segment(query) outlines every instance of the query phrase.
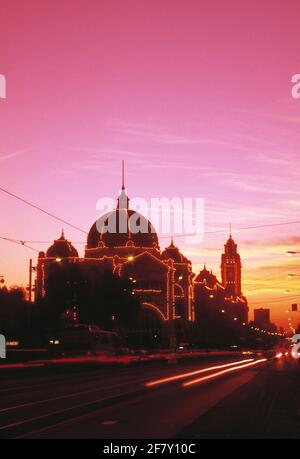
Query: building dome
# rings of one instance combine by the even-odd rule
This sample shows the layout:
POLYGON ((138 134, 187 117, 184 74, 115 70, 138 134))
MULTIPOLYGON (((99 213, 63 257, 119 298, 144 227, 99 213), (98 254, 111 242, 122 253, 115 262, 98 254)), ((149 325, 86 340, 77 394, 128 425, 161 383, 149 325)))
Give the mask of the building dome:
POLYGON ((100 246, 113 247, 120 247, 131 246, 149 248, 158 247, 158 238, 154 228, 150 221, 137 212, 126 208, 120 208, 118 203, 117 209, 102 216, 94 223, 89 232, 87 240, 87 249, 96 248, 100 246))
POLYGON ((86 249, 95 249, 99 247, 104 248, 135 247, 152 248, 159 248, 158 239, 155 229, 149 220, 137 212, 129 209, 129 199, 127 195, 124 180, 124 161, 122 161, 122 185, 121 192, 118 198, 116 209, 103 215, 94 223, 89 232, 87 239, 87 244, 86 249))
POLYGON ((174 244, 172 238, 170 246, 166 247, 165 249, 162 253, 162 258, 166 260, 171 259, 176 263, 190 263, 190 262, 180 251, 174 244))
POLYGON ((59 239, 55 240, 52 246, 50 246, 46 253, 46 257, 51 258, 59 258, 78 257, 78 253, 74 246, 71 243, 71 242, 66 239, 64 235, 64 234, 63 230, 61 236, 59 239))
POLYGON ((212 271, 207 270, 206 266, 204 264, 204 267, 195 278, 194 281, 196 283, 203 283, 210 287, 212 287, 218 283, 216 276, 214 275, 212 271))

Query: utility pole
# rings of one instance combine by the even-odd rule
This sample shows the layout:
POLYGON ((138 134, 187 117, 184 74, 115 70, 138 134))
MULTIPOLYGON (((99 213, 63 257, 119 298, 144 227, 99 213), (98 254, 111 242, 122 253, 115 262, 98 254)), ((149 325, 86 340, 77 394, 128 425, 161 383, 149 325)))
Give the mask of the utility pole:
POLYGON ((30 259, 29 262, 29 284, 28 289, 29 293, 28 296, 29 303, 32 303, 32 292, 36 290, 33 287, 33 272, 36 272, 37 268, 34 266, 33 265, 32 259, 30 259))
POLYGON ((29 262, 29 303, 32 303, 32 269, 33 271, 32 259, 30 259, 29 262))

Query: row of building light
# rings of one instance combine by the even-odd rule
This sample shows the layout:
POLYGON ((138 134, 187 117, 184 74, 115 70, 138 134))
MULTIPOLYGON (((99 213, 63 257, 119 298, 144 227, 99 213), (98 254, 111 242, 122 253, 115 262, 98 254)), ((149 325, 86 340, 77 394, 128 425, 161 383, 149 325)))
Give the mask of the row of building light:
MULTIPOLYGON (((242 325, 246 327, 247 326, 253 331, 267 335, 277 337, 284 337, 287 335, 284 333, 275 332, 271 332, 269 331, 264 329, 260 329, 259 327, 252 326, 250 327, 248 323, 243 322, 242 325)), ((227 313, 227 316, 237 323, 238 319, 237 317, 231 318, 227 313)), ((220 312, 224 314, 226 312, 223 308, 220 312)))

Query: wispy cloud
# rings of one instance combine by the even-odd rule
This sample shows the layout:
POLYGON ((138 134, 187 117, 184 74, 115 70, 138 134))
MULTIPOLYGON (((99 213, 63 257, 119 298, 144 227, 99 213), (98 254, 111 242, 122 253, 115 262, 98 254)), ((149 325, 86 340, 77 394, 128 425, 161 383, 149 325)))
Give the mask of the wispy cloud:
POLYGON ((128 161, 134 163, 134 165, 144 169, 169 169, 199 171, 205 173, 210 169, 192 163, 188 163, 174 154, 173 160, 171 163, 169 160, 162 158, 161 153, 150 149, 141 153, 141 150, 136 151, 127 149, 113 148, 102 148, 91 146, 84 146, 80 147, 69 147, 70 150, 78 153, 82 153, 81 157, 72 161, 70 165, 70 170, 95 170, 102 169, 108 165, 108 163, 116 163, 116 160, 126 159, 128 161))
POLYGON ((283 201, 283 204, 295 207, 300 207, 300 200, 287 200, 283 201))
POLYGON ((0 155, 0 161, 7 161, 14 158, 27 153, 31 151, 31 149, 24 149, 15 151, 2 155, 0 155))
POLYGON ((241 190, 246 191, 276 195, 289 195, 293 194, 296 195, 300 195, 300 191, 296 190, 292 190, 284 188, 276 189, 272 187, 268 186, 264 186, 255 184, 250 184, 244 181, 238 180, 231 180, 225 182, 241 190))
POLYGON ((125 134, 132 137, 145 138, 149 141, 154 143, 175 144, 196 144, 200 142, 196 139, 190 138, 167 133, 161 133, 143 129, 134 128, 130 128, 112 128, 110 129, 121 134, 125 134))

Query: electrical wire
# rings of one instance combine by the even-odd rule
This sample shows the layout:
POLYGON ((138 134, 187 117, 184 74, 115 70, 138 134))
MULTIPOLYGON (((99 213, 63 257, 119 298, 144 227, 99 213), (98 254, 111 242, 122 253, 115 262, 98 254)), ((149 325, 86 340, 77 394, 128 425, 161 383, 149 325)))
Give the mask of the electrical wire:
POLYGON ((62 218, 57 216, 56 215, 52 213, 47 211, 40 207, 17 195, 7 190, 2 187, 0 187, 0 191, 14 198, 31 207, 51 217, 52 218, 57 220, 85 234, 87 234, 88 233, 84 230, 62 218))

